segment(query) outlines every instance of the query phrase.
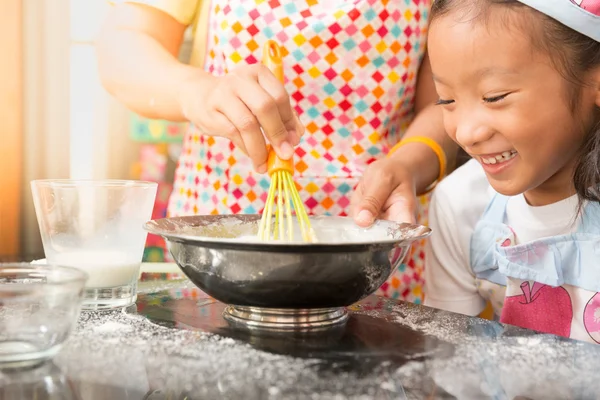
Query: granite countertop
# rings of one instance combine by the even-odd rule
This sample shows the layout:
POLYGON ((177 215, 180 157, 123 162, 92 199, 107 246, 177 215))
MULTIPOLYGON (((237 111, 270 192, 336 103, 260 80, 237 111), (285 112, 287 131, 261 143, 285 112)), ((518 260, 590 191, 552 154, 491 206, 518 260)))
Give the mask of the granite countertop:
POLYGON ((12 372, 0 371, 0 398, 7 399, 265 399, 513 399, 596 398, 600 391, 600 381, 596 372, 600 365, 600 346, 564 339, 407 303, 372 296, 350 308, 351 316, 344 330, 313 336, 255 336, 230 329, 221 316, 223 305, 210 298, 173 271, 166 274, 156 268, 142 275, 137 305, 119 311, 82 313, 77 328, 53 362, 31 369, 12 372))

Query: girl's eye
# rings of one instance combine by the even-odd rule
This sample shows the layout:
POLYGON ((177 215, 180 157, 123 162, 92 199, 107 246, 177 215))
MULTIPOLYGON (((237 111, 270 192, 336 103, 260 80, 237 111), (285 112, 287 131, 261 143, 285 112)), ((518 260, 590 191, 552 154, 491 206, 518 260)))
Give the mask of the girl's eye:
POLYGON ((484 97, 483 100, 484 102, 489 103, 493 103, 498 102, 506 98, 510 93, 506 93, 501 95, 490 97, 484 97))
POLYGON ((438 99, 436 103, 434 104, 439 105, 446 105, 454 103, 454 100, 450 100, 438 99))

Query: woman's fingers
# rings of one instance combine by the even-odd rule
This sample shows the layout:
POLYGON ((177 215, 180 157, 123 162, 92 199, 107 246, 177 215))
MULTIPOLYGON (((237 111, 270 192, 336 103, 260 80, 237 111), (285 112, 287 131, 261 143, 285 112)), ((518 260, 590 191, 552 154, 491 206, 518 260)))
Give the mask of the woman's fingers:
MULTIPOLYGON (((290 140, 290 134, 284 123, 280 114, 278 105, 274 98, 256 81, 250 80, 241 80, 236 87, 236 93, 244 104, 246 105, 260 125, 267 139, 273 146, 278 156, 283 159, 290 159, 293 155, 293 146, 290 140)), ((293 114, 291 110, 288 111, 293 114)))
POLYGON ((230 139, 233 137, 238 136, 242 142, 247 154, 251 159, 256 170, 261 173, 266 172, 266 166, 268 154, 264 137, 261 129, 261 125, 255 115, 241 99, 236 98, 229 99, 226 107, 221 106, 219 111, 226 116, 228 120, 234 127, 228 134, 230 139))

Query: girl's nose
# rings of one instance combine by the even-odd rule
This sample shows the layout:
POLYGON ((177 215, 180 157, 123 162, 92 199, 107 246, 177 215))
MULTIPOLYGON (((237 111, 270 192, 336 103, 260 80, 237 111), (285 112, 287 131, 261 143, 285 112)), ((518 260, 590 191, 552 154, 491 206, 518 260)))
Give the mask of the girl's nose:
POLYGON ((476 118, 470 118, 466 117, 456 125, 456 137, 455 139, 462 148, 470 148, 488 140, 493 136, 494 130, 484 123, 476 118))

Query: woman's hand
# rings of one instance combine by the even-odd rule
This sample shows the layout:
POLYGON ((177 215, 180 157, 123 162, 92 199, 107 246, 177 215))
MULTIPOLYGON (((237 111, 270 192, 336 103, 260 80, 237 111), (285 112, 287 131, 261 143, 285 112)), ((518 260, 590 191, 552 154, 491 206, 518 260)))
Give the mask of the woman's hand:
POLYGON ((375 162, 368 166, 351 199, 351 214, 358 225, 364 227, 368 227, 377 219, 384 219, 399 222, 416 223, 416 191, 413 174, 406 166, 391 158, 386 158, 375 162))
POLYGON ((182 82, 180 88, 180 101, 184 115, 206 135, 226 137, 250 157, 256 170, 261 173, 267 172, 267 153, 266 140, 270 143, 279 157, 283 159, 291 159, 294 149, 304 132, 304 128, 293 108, 288 94, 279 80, 262 64, 241 66, 220 78, 205 73, 196 75, 182 82))

